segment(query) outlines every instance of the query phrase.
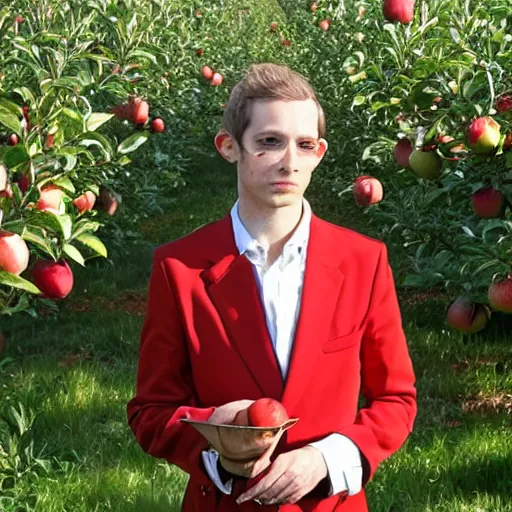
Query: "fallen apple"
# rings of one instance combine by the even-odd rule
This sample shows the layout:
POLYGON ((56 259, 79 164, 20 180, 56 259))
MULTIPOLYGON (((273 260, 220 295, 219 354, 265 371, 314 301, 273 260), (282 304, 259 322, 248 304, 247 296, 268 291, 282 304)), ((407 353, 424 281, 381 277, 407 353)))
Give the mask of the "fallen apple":
POLYGON ((395 146, 394 151, 394 158, 398 165, 405 168, 409 166, 409 158, 413 150, 411 142, 408 139, 404 138, 398 141, 395 146))
POLYGON ((211 80, 213 77, 214 73, 211 67, 210 67, 206 65, 202 67, 201 72, 202 76, 207 80, 211 80))
POLYGON ((414 18, 414 10, 415 0, 384 0, 383 5, 383 13, 386 20, 392 22, 398 22, 404 24, 410 23, 414 18))
POLYGON ((276 32, 278 27, 278 23, 276 22, 272 22, 270 26, 270 31, 275 32, 276 32))
POLYGON ((223 76, 221 73, 215 72, 212 77, 211 81, 211 85, 213 86, 217 86, 222 84, 223 80, 223 76))
POLYGON ((319 25, 322 30, 324 31, 328 31, 330 27, 330 21, 329 19, 325 19, 325 20, 320 21, 319 25))
POLYGON ((414 149, 409 158, 409 168, 419 177, 428 180, 434 180, 440 177, 442 173, 442 161, 436 151, 424 151, 420 149, 414 149))
POLYGON ((380 202, 383 197, 383 188, 381 183, 378 179, 371 176, 365 176, 358 176, 354 181, 353 194, 356 203, 360 206, 368 206, 380 202))
POLYGON ((506 313, 512 313, 512 275, 510 275, 505 278, 491 283, 488 289, 488 300, 491 307, 494 310, 506 313))
POLYGON ((481 218, 496 218, 501 216, 504 212, 506 204, 505 197, 503 193, 491 187, 484 187, 472 194, 472 206, 477 216, 481 218))
POLYGON ((20 235, 6 231, 0 231, 0 269, 13 274, 18 275, 24 271, 27 267, 29 262, 30 253, 27 245, 20 235))
POLYGON ((270 428, 279 426, 286 422, 289 418, 285 408, 280 402, 271 398, 263 398, 257 400, 251 404, 247 410, 248 418, 250 426, 259 427, 268 427, 270 428))
POLYGON ((54 299, 61 299, 66 297, 72 290, 74 281, 73 274, 68 264, 63 258, 58 261, 48 260, 38 260, 31 269, 31 273, 34 283, 41 291, 44 297, 54 299))
POLYGON ((500 141, 500 126, 492 117, 479 117, 472 121, 469 126, 467 133, 469 146, 478 154, 486 155, 491 154, 496 150, 500 141))
POLYGON ((474 303, 472 300, 465 296, 459 296, 450 306, 447 313, 447 322, 449 326, 465 334, 474 334, 482 330, 486 325, 490 317, 490 312, 486 305, 474 303))

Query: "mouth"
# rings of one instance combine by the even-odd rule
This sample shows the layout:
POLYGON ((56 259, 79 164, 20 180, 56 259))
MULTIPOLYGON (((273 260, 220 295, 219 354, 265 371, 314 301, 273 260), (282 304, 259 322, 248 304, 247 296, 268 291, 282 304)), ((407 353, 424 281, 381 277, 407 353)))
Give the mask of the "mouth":
POLYGON ((296 184, 290 181, 280 181, 278 182, 273 182, 272 185, 277 186, 297 186, 296 184))

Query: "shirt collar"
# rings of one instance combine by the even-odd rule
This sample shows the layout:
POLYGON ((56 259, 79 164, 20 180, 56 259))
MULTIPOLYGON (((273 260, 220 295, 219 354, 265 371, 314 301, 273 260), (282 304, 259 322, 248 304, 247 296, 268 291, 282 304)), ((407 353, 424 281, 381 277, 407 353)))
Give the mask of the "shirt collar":
MULTIPOLYGON (((248 249, 256 249, 262 254, 268 249, 252 237, 242 222, 238 213, 239 199, 237 199, 230 212, 231 216, 235 240, 235 242, 240 254, 242 254, 248 249)), ((312 214, 309 202, 303 197, 303 210, 300 222, 290 239, 288 240, 283 248, 283 251, 295 247, 302 252, 307 245, 309 239, 310 223, 312 214)))

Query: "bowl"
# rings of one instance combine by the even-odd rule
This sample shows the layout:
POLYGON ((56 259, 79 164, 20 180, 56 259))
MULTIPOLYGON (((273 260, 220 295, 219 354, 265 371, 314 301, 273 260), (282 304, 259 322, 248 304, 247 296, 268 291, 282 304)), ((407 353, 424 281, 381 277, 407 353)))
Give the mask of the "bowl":
POLYGON ((278 426, 274 427, 258 427, 208 423, 207 421, 197 421, 182 417, 180 421, 188 424, 197 430, 222 457, 233 462, 241 463, 255 460, 265 453, 266 455, 270 456, 282 435, 287 430, 293 426, 298 422, 298 418, 290 419, 278 426))

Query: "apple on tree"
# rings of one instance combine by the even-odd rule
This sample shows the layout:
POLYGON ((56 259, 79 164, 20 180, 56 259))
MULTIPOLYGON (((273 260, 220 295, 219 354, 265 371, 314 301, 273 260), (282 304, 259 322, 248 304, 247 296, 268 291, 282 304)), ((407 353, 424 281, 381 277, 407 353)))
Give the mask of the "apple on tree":
POLYGON ((25 242, 18 234, 5 231, 0 231, 0 269, 4 271, 17 275, 21 274, 28 266, 30 254, 29 250, 25 242))
POLYGON ((512 275, 508 275, 506 278, 495 281, 488 287, 488 300, 491 307, 494 310, 506 313, 512 313, 512 275))
POLYGON ((44 297, 52 299, 61 299, 66 297, 72 291, 74 280, 72 271, 65 259, 60 259, 59 261, 47 260, 37 260, 31 270, 31 273, 34 283, 42 293, 44 297))
POLYGON ((500 141, 500 126, 491 116, 475 118, 469 125, 467 133, 469 146, 478 154, 487 155, 494 153, 497 149, 500 141))
POLYGON ((404 138, 397 141, 394 150, 394 156, 395 160, 399 166, 406 168, 409 164, 409 158, 413 150, 412 144, 409 139, 404 138))
POLYGON ((353 194, 356 204, 360 206, 368 206, 380 202, 383 197, 383 187, 381 183, 378 179, 371 176, 364 175, 357 177, 354 181, 353 194))
POLYGON ((497 190, 492 187, 484 187, 472 194, 472 205, 474 210, 478 217, 483 218, 496 218, 501 216, 504 212, 506 206, 506 202, 504 194, 498 190, 497 190))
POLYGON ((60 213, 61 203, 64 193, 62 189, 55 185, 51 184, 44 187, 40 190, 40 196, 35 206, 36 209, 47 212, 58 214, 60 213))
POLYGON ((96 199, 96 195, 91 191, 89 190, 73 200, 73 203, 77 208, 79 210, 79 214, 82 214, 93 209, 96 199))
POLYGON ((398 22, 403 24, 407 24, 411 22, 414 18, 414 8, 415 0, 384 0, 383 5, 383 13, 386 20, 392 22, 398 22))
POLYGON ((465 296, 460 296, 452 302, 447 312, 447 322, 449 326, 465 334, 474 334, 480 331, 486 326, 490 316, 490 312, 486 305, 474 303, 472 300, 465 296))
POLYGON ((414 149, 409 158, 409 167, 418 177, 429 180, 434 180, 440 177, 442 173, 442 161, 441 159, 435 150, 414 149))

